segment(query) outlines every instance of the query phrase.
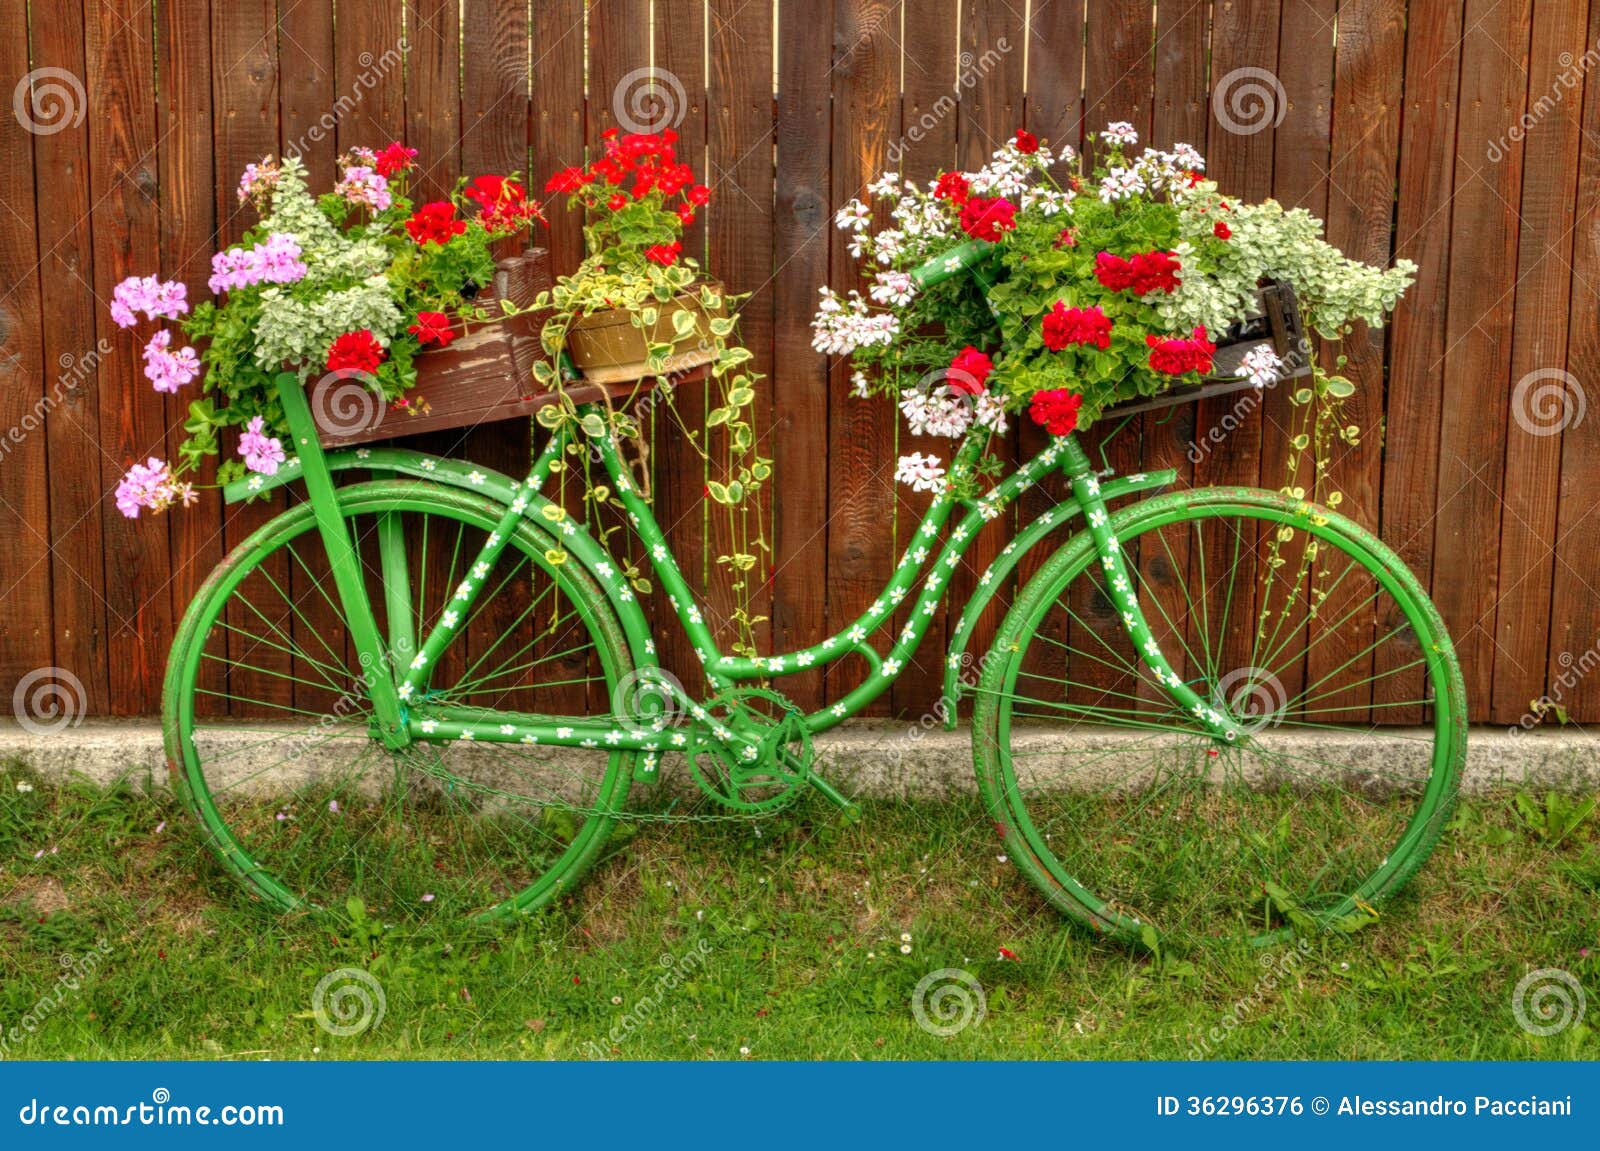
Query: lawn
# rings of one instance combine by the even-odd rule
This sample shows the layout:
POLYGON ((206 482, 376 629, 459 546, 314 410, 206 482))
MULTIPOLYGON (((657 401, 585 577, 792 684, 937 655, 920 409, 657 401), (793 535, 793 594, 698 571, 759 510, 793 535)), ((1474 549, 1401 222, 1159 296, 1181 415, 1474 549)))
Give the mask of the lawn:
POLYGON ((275 917, 249 902, 209 858, 185 814, 164 790, 52 788, 14 768, 0 769, 0 1054, 7 1058, 568 1058, 769 1059, 1600 1058, 1593 1018, 1541 1037, 1520 1027, 1511 1009, 1516 984, 1533 969, 1562 968, 1592 992, 1600 987, 1600 816, 1571 798, 1506 794, 1463 805, 1421 876, 1372 926, 1351 936, 1319 936, 1262 950, 1205 948, 1158 958, 1112 947, 1068 928, 996 853, 977 802, 868 803, 857 825, 819 801, 762 822, 647 826, 561 905, 523 923, 491 929, 430 922, 426 914, 395 926, 374 921, 358 903, 334 917, 275 917), (925 1028, 912 1008, 919 982, 947 968, 921 995, 925 1028))

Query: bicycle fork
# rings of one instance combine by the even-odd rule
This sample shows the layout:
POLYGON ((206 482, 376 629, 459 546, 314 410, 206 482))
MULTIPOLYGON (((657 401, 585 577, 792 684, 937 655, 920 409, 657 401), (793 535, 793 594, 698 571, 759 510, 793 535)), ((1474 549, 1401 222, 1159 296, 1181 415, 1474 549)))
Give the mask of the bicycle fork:
POLYGON ((1090 460, 1074 434, 1063 438, 1063 470, 1069 479, 1093 541, 1104 573, 1105 585, 1140 661, 1151 670, 1161 687, 1216 740, 1234 745, 1244 742, 1246 733, 1226 714, 1197 693, 1176 673, 1150 628, 1141 608, 1136 586, 1112 526, 1108 508, 1101 495, 1099 480, 1090 460))

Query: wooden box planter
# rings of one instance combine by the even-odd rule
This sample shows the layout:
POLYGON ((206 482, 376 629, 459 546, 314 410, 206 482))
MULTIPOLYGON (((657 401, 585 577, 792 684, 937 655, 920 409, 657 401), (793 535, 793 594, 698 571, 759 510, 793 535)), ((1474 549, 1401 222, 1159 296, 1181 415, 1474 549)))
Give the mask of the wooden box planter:
POLYGON ((709 325, 711 319, 725 316, 726 310, 722 304, 709 313, 699 302, 699 291, 709 286, 723 296, 721 283, 710 280, 661 308, 656 322, 648 331, 634 326, 630 312, 621 308, 577 318, 567 334, 567 353, 586 381, 603 384, 637 380, 645 375, 649 343, 673 343, 674 351, 666 358, 665 371, 676 375, 712 362, 716 354, 709 325), (685 312, 694 315, 695 325, 685 336, 676 336, 675 315, 685 312))
MULTIPOLYGON (((1217 338, 1213 366, 1215 375, 1226 376, 1237 372, 1246 354, 1253 348, 1264 344, 1270 346, 1283 362, 1283 372, 1278 382, 1310 375, 1313 349, 1301 318, 1292 286, 1285 282, 1271 281, 1258 291, 1259 312, 1230 327, 1217 338)), ((1101 417, 1119 417, 1252 389, 1256 386, 1247 379, 1222 379, 1169 390, 1157 396, 1137 398, 1106 408, 1101 417)))
MULTIPOLYGON (((360 421, 319 420, 321 443, 328 448, 338 448, 419 433, 475 426, 482 423, 527 416, 557 398, 534 382, 533 364, 544 358, 539 335, 550 312, 524 312, 508 319, 472 325, 446 347, 426 349, 416 357, 417 383, 407 394, 411 410, 380 407, 372 419, 360 421)), ((499 313, 499 302, 505 299, 524 309, 553 284, 548 251, 533 247, 519 255, 498 261, 494 279, 473 302, 491 316, 499 313)), ((566 387, 566 394, 577 403, 596 401, 608 395, 616 401, 638 392, 637 373, 626 382, 579 382, 566 387)), ((313 412, 322 411, 313 383, 313 412)))

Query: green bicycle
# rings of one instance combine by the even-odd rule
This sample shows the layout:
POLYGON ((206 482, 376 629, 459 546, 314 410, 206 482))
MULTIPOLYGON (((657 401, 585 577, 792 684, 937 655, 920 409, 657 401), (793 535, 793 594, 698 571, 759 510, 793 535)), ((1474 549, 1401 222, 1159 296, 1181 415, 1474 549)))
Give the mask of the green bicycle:
MULTIPOLYGON (((1464 686, 1446 629, 1417 579, 1373 534, 1329 510, 1260 489, 1210 488, 1139 497, 1174 484, 1174 471, 1116 477, 1098 474, 1075 435, 1058 438, 979 498, 938 493, 879 598, 852 625, 804 650, 754 658, 723 653, 609 433, 588 438, 715 692, 693 700, 664 669, 629 572, 544 490, 579 432, 558 427, 521 481, 465 462, 385 446, 324 452, 303 385, 288 373, 277 380, 297 453, 273 477, 255 475, 226 489, 231 501, 301 481, 307 498, 264 524, 222 561, 185 613, 163 691, 166 750, 178 788, 226 869, 276 909, 340 907, 351 894, 386 913, 494 915, 534 911, 575 886, 621 823, 682 818, 682 796, 638 803, 669 761, 685 761, 702 809, 735 818, 770 814, 811 788, 848 809, 851 804, 820 774, 811 738, 856 714, 887 690, 924 640, 955 569, 982 527, 1053 471, 1070 481, 1072 496, 1028 522, 979 580, 952 636, 945 674, 945 720, 969 697, 976 778, 1000 850, 1071 920, 1135 945, 1210 934, 1272 939, 1286 931, 1358 927, 1424 863, 1449 815, 1465 750, 1464 686), (866 680, 825 709, 803 715, 772 685, 852 654, 868 664, 866 680), (966 651, 978 619, 1028 551, 1052 549, 1012 602, 981 660, 966 651), (883 655, 869 641, 899 615, 906 621, 883 655), (274 813, 249 797, 264 784, 285 798, 274 813)), ((951 477, 969 475, 984 446, 975 433, 957 451, 951 477)))

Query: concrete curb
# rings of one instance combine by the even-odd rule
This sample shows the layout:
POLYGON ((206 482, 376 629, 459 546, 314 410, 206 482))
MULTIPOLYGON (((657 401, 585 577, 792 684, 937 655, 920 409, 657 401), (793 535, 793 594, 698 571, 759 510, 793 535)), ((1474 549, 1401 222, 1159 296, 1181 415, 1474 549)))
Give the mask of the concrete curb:
MULTIPOLYGON (((901 722, 853 721, 816 739, 823 774, 849 794, 885 798, 943 798, 975 792, 970 738, 966 728, 951 732, 901 722)), ((90 719, 52 732, 28 731, 13 721, 0 722, 0 764, 20 764, 47 782, 86 780, 103 786, 126 777, 134 786, 168 787, 159 721, 90 719)), ((1565 790, 1600 790, 1600 737, 1575 729, 1545 729, 1513 734, 1502 728, 1476 728, 1470 736, 1462 790, 1469 795, 1517 787, 1565 790)), ((1071 732, 1031 729, 1021 733, 1043 778, 1058 770, 1084 774, 1086 761, 1105 765, 1093 774, 1117 775, 1119 751, 1137 738, 1102 730, 1071 732)), ((1396 741, 1328 733, 1294 735, 1306 757, 1413 777, 1419 773, 1396 762, 1396 741)), ((316 774, 316 756, 301 756, 294 768, 263 771, 262 756, 281 760, 284 752, 269 742, 261 751, 235 756, 234 772, 262 790, 290 786, 316 774)), ((284 724, 283 739, 305 738, 305 725, 284 724)), ((261 724, 252 724, 251 743, 259 743, 261 724)))

